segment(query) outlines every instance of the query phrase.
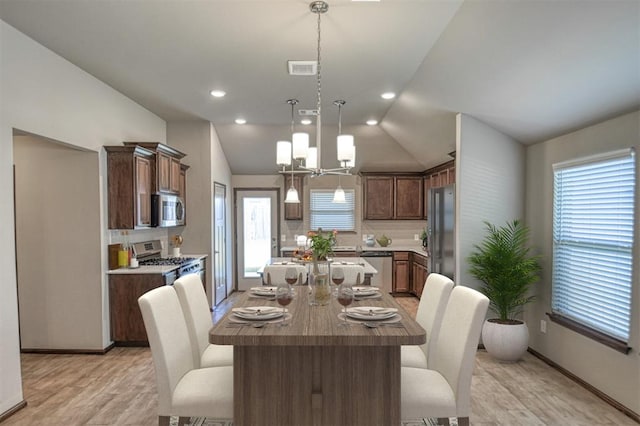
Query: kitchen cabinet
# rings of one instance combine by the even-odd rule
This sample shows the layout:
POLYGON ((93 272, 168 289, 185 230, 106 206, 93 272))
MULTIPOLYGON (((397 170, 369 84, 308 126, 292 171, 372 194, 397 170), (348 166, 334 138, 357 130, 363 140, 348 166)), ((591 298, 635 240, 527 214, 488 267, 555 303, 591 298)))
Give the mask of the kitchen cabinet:
POLYGON ((410 252, 393 252, 393 278, 392 289, 393 293, 410 293, 410 252))
MULTIPOLYGON (((179 188, 178 195, 183 201, 185 206, 187 205, 186 192, 186 173, 190 166, 181 163, 180 165, 179 182, 179 188)), ((186 215, 185 218, 185 225, 187 224, 186 221, 186 215)))
POLYGON ((291 186, 292 178, 294 187, 298 192, 298 196, 301 203, 284 203, 284 220, 303 220, 303 208, 304 204, 303 191, 303 176, 297 175, 285 175, 284 178, 285 185, 284 186, 284 194, 286 195, 287 191, 291 186))
POLYGON ((455 183, 455 159, 437 166, 424 172, 423 189, 424 193, 423 202, 424 206, 423 211, 424 217, 428 219, 428 193, 429 189, 445 186, 455 183))
POLYGON ((156 142, 124 142, 124 146, 139 146, 152 151, 155 155, 155 160, 152 165, 152 193, 158 192, 175 194, 179 194, 180 190, 180 177, 182 172, 181 163, 181 159, 187 155, 167 145, 156 142))
POLYGON ((423 219, 423 178, 421 174, 403 174, 387 173, 383 174, 369 173, 363 173, 363 215, 365 220, 390 220, 423 219))
POLYGON ((427 257, 417 253, 412 253, 412 262, 411 285, 411 293, 418 297, 421 297, 422 292, 428 273, 428 259, 427 257))
POLYGON ((151 226, 152 165, 154 153, 144 148, 135 146, 106 146, 107 158, 108 212, 108 229, 131 229, 151 226))

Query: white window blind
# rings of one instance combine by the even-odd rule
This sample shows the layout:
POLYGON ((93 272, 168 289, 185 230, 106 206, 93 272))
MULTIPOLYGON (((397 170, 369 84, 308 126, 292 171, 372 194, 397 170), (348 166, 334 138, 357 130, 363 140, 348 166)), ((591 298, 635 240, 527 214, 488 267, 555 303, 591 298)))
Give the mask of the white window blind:
POLYGON ((633 254, 635 182, 635 161, 633 150, 624 150, 586 159, 554 165, 553 244, 553 273, 552 312, 627 343, 630 330, 633 254))
POLYGON ((355 230, 355 194, 354 190, 345 190, 346 203, 333 203, 334 190, 310 190, 310 228, 315 230, 319 228, 326 230, 351 231, 355 230))

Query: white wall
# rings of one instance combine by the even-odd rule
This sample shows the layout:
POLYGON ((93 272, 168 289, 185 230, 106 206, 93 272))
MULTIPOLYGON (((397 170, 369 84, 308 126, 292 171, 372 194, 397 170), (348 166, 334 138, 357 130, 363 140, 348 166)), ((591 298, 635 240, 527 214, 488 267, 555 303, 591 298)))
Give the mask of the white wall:
POLYGON ((636 184, 635 242, 631 337, 629 344, 633 349, 627 356, 555 323, 547 321, 547 334, 540 333, 539 321, 549 319, 544 313, 551 312, 553 175, 552 167, 554 163, 628 147, 640 148, 640 112, 634 112, 527 148, 526 218, 532 232, 532 245, 541 251, 543 269, 540 282, 537 287, 537 301, 528 307, 525 314, 530 330, 530 346, 537 351, 631 409, 636 413, 640 413, 640 359, 638 355, 640 343, 640 286, 638 278, 640 265, 640 256, 638 228, 640 224, 639 189, 636 184))
POLYGON ((214 252, 213 215, 213 207, 214 181, 226 185, 227 191, 226 197, 227 203, 227 234, 226 238, 227 256, 227 288, 231 287, 233 283, 231 217, 232 219, 231 172, 215 129, 209 121, 186 121, 184 122, 169 122, 167 128, 167 139, 169 144, 188 155, 181 160, 190 167, 187 172, 187 192, 186 196, 187 206, 187 226, 180 232, 184 239, 182 253, 208 254, 207 263, 207 281, 206 286, 211 305, 215 304, 212 284, 215 271, 212 253, 214 252))
POLYGON ((464 114, 457 115, 456 193, 456 266, 455 279, 457 283, 474 288, 479 288, 479 282, 468 273, 467 259, 475 244, 479 244, 486 234, 484 221, 500 226, 514 219, 524 219, 525 157, 525 149, 523 145, 472 117, 464 114))
MULTIPOLYGON (((100 158, 100 184, 95 189, 99 194, 101 217, 101 245, 93 249, 93 255, 100 259, 101 284, 96 290, 102 299, 102 348, 110 344, 108 321, 108 306, 106 282, 107 257, 105 176, 106 160, 101 150, 102 145, 116 145, 125 140, 149 140, 165 142, 166 126, 164 121, 85 72, 33 41, 0 20, 0 62, 2 69, 0 73, 0 192, 8 200, 13 200, 13 129, 18 129, 97 152, 100 158)), ((23 397, 21 383, 16 285, 13 202, 0 203, 0 268, 4 276, 0 283, 0 375, 0 414, 21 403, 23 397)))

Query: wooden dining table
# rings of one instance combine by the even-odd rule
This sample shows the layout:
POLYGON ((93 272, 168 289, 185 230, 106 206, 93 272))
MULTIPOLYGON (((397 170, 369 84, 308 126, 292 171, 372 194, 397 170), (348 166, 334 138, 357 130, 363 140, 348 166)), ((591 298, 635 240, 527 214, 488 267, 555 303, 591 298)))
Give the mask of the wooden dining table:
MULTIPOLYGON (((309 306, 307 286, 296 286, 296 297, 288 307, 288 326, 280 327, 275 323, 268 323, 261 328, 230 323, 237 320, 231 311, 211 328, 209 339, 212 344, 234 345, 234 425, 271 425, 275 426, 296 425, 350 425, 400 425, 400 345, 422 345, 426 339, 425 330, 388 294, 382 294, 381 298, 356 301, 348 308, 359 306, 397 307, 402 327, 383 326, 369 329, 360 322, 351 322, 349 326, 339 326, 342 321, 338 316, 343 307, 334 299, 326 306, 309 306)), ((274 300, 256 298, 246 291, 233 307, 279 306, 274 300)))

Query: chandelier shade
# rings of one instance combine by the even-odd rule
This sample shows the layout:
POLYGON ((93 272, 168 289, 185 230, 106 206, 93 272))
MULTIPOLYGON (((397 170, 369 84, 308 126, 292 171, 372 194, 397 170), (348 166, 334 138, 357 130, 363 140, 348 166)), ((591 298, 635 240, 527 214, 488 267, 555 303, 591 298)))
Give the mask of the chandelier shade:
POLYGON ((291 165, 292 150, 292 146, 291 142, 287 141, 277 141, 277 164, 280 166, 286 166, 291 165))

